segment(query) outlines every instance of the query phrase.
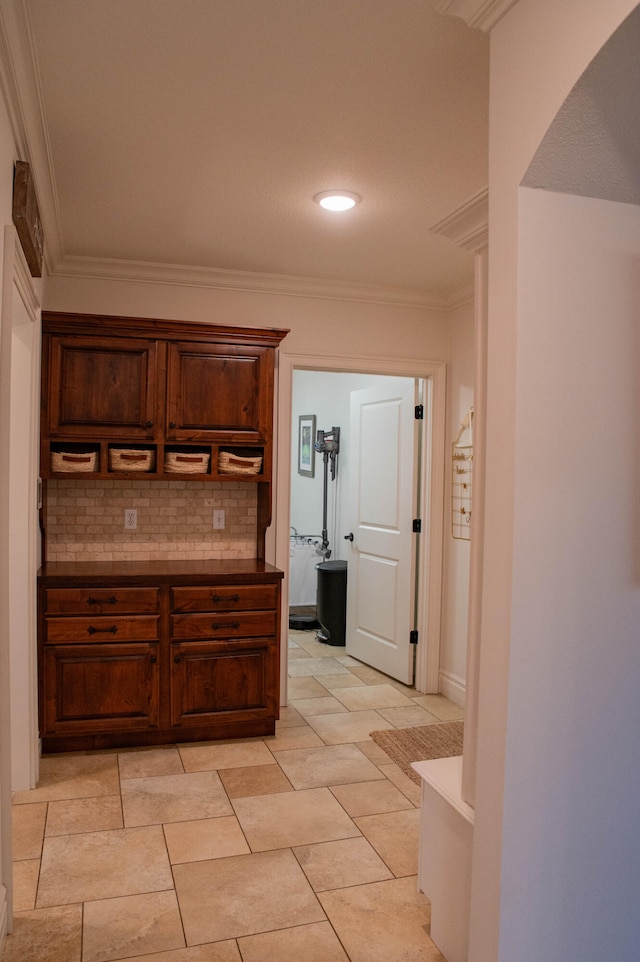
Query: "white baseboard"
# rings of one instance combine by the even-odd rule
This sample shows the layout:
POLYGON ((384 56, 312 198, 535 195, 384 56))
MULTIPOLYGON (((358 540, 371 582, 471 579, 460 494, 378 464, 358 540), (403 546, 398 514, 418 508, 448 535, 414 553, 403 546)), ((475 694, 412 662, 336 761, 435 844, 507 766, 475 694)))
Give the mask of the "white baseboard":
POLYGON ((4 949, 5 939, 8 933, 8 911, 7 894, 5 886, 1 884, 0 889, 0 960, 2 957, 4 949))
POLYGON ((440 671, 439 676, 439 692, 461 707, 465 707, 466 691, 466 684, 464 679, 444 671, 440 671))

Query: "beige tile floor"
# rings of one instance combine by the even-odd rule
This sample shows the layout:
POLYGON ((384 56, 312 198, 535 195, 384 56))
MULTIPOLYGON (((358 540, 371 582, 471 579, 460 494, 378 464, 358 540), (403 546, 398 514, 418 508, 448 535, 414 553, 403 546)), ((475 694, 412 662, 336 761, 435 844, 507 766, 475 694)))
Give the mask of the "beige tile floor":
POLYGON ((295 631, 290 638, 289 707, 282 712, 275 736, 229 742, 44 757, 38 788, 13 795, 15 917, 14 932, 7 940, 2 962, 115 962, 123 959, 160 962, 444 962, 429 936, 429 901, 417 891, 419 789, 368 736, 371 730, 433 723, 462 717, 462 710, 441 696, 423 696, 345 655, 344 649, 318 644, 312 632, 295 631))

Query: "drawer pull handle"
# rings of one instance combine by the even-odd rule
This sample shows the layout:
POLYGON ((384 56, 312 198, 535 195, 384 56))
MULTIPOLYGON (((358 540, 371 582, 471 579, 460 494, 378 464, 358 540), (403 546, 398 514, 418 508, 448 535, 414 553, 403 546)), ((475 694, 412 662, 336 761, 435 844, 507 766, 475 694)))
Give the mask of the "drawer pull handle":
POLYGON ((117 602, 117 597, 113 596, 107 599, 98 599, 91 597, 87 598, 87 604, 91 606, 101 604, 106 604, 115 605, 117 602))
POLYGON ((240 595, 236 594, 229 596, 223 596, 216 594, 212 594, 210 599, 214 602, 218 602, 227 601, 237 603, 240 599, 240 595))
POLYGON ((229 628, 237 630, 240 626, 240 623, 236 621, 227 624, 223 624, 214 622, 211 625, 211 629, 215 631, 225 628, 229 628))
POLYGON ((91 635, 98 633, 110 633, 115 635, 117 632, 117 627, 118 626, 114 625, 108 628, 97 628, 93 626, 89 626, 86 631, 91 635))

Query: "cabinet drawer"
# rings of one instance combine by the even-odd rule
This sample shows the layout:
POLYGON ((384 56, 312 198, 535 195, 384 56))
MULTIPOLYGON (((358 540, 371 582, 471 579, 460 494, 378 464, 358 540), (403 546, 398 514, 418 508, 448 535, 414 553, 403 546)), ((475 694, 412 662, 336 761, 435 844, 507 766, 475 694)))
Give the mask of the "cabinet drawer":
POLYGON ((46 643, 51 644, 123 642, 134 641, 153 641, 158 639, 158 626, 159 618, 155 616, 123 617, 114 616, 112 617, 69 617, 47 618, 45 623, 46 631, 46 643))
POLYGON ((158 611, 158 588, 139 588, 109 587, 101 588, 79 587, 77 588, 50 588, 45 591, 45 613, 50 614, 77 614, 82 615, 107 614, 144 614, 158 611))
POLYGON ((177 587, 172 589, 172 610, 176 612, 227 611, 254 609, 275 608, 277 599, 277 586, 269 584, 263 585, 229 586, 214 587, 210 586, 177 587))
POLYGON ((236 614, 231 612, 200 614, 172 615, 171 620, 172 639, 180 640, 244 637, 267 635, 274 635, 276 628, 276 615, 274 611, 249 611, 236 614))

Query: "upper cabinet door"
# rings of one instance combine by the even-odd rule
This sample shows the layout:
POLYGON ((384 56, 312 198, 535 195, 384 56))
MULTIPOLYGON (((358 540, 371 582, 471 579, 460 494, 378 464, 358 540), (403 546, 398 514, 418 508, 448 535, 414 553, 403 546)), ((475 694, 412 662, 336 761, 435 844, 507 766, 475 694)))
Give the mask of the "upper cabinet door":
POLYGON ((272 420, 273 394, 273 351, 267 347, 240 345, 175 342, 169 344, 168 353, 167 403, 166 414, 166 438, 176 440, 214 440, 252 444, 265 442, 270 436, 272 420))
POLYGON ((49 406, 48 421, 50 434, 68 437, 116 437, 154 439, 156 431, 157 345, 155 341, 131 338, 55 336, 51 337, 49 406))

